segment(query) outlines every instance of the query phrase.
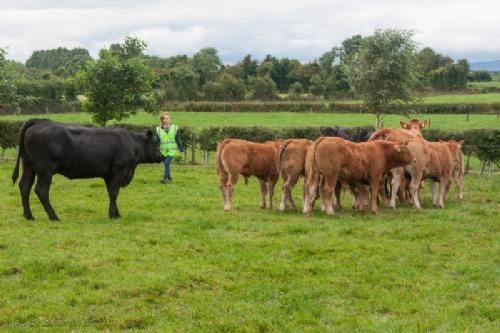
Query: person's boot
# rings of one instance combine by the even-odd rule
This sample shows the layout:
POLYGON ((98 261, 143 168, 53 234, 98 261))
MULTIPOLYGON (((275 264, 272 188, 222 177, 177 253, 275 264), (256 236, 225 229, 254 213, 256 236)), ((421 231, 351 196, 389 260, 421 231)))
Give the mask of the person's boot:
POLYGON ((168 176, 167 179, 168 182, 172 182, 172 177, 170 176, 168 176))
POLYGON ((168 178, 164 177, 160 180, 160 183, 165 184, 167 183, 167 179, 168 178))

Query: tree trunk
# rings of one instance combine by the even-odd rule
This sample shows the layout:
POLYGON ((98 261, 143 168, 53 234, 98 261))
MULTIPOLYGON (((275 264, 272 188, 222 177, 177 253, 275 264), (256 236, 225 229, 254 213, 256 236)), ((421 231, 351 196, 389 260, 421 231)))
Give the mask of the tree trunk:
POLYGON ((483 175, 484 174, 484 170, 486 166, 486 161, 482 161, 480 175, 483 175))
POLYGON ((192 159, 191 163, 194 164, 196 164, 196 139, 194 135, 191 137, 192 141, 191 151, 192 153, 192 159))
POLYGON ((376 116, 376 123, 375 128, 378 129, 381 127, 381 115, 382 117, 380 110, 376 110, 375 114, 376 116))

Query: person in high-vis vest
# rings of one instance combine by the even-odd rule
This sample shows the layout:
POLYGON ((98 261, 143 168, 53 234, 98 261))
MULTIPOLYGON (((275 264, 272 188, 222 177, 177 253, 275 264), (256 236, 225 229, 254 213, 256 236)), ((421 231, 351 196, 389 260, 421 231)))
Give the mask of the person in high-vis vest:
POLYGON ((159 181, 164 184, 172 181, 170 169, 170 164, 173 158, 180 153, 184 152, 184 148, 182 142, 178 128, 178 126, 171 123, 170 117, 168 113, 164 113, 160 118, 161 122, 161 126, 157 127, 156 130, 160 143, 160 152, 164 159, 164 173, 163 178, 159 181))

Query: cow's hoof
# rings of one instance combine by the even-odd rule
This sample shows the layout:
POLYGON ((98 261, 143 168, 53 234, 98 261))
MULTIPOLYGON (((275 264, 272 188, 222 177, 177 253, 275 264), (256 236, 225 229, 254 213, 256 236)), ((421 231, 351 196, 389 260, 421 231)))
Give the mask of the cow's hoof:
POLYGON ((36 219, 32 216, 34 215, 27 215, 29 216, 24 216, 26 220, 31 220, 31 221, 36 219))

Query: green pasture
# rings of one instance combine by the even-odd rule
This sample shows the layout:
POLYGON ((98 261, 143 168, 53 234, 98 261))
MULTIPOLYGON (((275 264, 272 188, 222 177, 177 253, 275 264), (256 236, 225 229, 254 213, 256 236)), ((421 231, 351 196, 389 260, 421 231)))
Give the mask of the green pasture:
MULTIPOLYGON (((71 180, 55 175, 50 198, 62 221, 50 222, 33 192, 31 199, 35 222, 23 220, 18 186, 11 186, 10 178, 14 162, 9 160, 0 163, 0 329, 15 332, 119 331, 124 330, 159 332, 498 332, 500 328, 500 204, 499 200, 500 176, 478 176, 476 163, 471 174, 465 177, 465 200, 458 203, 454 185, 445 209, 430 208, 429 185, 423 187, 423 210, 417 211, 404 204, 396 212, 383 207, 378 217, 344 208, 333 217, 322 216, 317 207, 311 219, 300 214, 258 209, 258 187, 255 178, 246 187, 241 179, 235 190, 233 212, 223 212, 214 166, 173 166, 174 183, 160 185, 161 165, 140 165, 130 186, 121 191, 118 202, 122 218, 114 221, 107 218, 107 194, 102 180, 71 180)), ((349 207, 349 196, 345 192, 342 203, 349 207)), ((280 189, 278 184, 274 202, 277 206, 280 189)), ((299 204, 299 185, 294 192, 299 204)))
POLYGON ((462 103, 466 104, 485 103, 500 103, 500 93, 489 93, 487 94, 458 94, 442 95, 428 96, 422 98, 424 103, 435 104, 458 104, 462 103))
MULTIPOLYGON (((253 112, 238 113, 220 112, 170 112, 173 122, 181 126, 191 126, 198 128, 213 126, 264 126, 278 128, 284 127, 321 126, 343 126, 347 127, 360 126, 375 126, 375 116, 370 114, 339 114, 317 113, 273 112, 269 113, 253 112)), ((470 115, 468 122, 465 115, 441 114, 421 116, 421 119, 431 119, 431 128, 450 130, 461 130, 479 128, 500 128, 500 119, 495 115, 470 115)), ((85 113, 67 113, 62 114, 7 116, 0 116, 0 120, 26 120, 32 118, 48 118, 62 122, 75 123, 92 123, 91 115, 85 113)), ((122 122, 147 126, 156 126, 159 122, 159 116, 141 112, 122 122)), ((386 115, 383 119, 383 125, 387 127, 399 127, 399 121, 407 118, 400 115, 386 115)))
POLYGON ((467 84, 471 87, 484 88, 488 88, 492 87, 496 88, 500 88, 500 81, 492 81, 488 82, 471 82, 467 84))

